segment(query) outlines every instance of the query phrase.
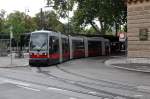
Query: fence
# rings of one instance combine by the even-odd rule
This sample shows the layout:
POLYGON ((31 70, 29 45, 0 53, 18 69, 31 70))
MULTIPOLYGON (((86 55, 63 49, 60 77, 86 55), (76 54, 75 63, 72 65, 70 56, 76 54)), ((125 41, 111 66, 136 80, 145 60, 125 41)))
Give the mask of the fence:
POLYGON ((9 44, 10 46, 9 41, 11 40, 7 39, 0 39, 0 56, 7 56, 9 52, 9 44))

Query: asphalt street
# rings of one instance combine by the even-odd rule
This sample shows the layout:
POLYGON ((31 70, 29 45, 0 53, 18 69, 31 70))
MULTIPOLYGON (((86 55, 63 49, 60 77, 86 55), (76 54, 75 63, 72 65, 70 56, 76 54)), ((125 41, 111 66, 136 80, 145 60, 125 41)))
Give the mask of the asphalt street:
POLYGON ((104 57, 99 57, 95 58, 89 58, 72 60, 64 63, 53 66, 47 67, 38 67, 40 68, 32 67, 26 67, 6 68, 8 69, 1 68, 0 71, 0 99, 150 99, 150 78, 149 73, 145 73, 129 71, 125 70, 118 69, 111 67, 107 67, 104 63, 104 61, 108 58, 104 57))

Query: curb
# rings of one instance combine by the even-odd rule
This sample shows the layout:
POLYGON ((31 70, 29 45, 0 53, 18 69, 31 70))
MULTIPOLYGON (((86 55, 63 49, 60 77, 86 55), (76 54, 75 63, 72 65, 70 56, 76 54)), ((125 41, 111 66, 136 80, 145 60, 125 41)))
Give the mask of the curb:
POLYGON ((148 71, 136 69, 127 68, 114 65, 109 65, 112 67, 119 68, 117 69, 122 69, 130 71, 141 72, 146 73, 150 73, 150 71, 148 71))
MULTIPOLYGON (((115 64, 114 61, 111 63, 111 58, 110 60, 106 60, 104 63, 106 66, 111 67, 112 67, 125 70, 137 72, 148 73, 150 73, 150 71, 142 70, 138 69, 134 69, 130 68, 122 67, 114 65, 111 64, 115 64)), ((117 62, 116 63, 117 65, 117 62)), ((120 63, 120 62, 119 61, 119 63, 120 63)), ((123 61, 123 63, 124 63, 124 62, 123 61)))
POLYGON ((17 66, 13 65, 15 66, 1 66, 0 68, 11 68, 24 67, 28 67, 30 65, 21 66, 17 66))

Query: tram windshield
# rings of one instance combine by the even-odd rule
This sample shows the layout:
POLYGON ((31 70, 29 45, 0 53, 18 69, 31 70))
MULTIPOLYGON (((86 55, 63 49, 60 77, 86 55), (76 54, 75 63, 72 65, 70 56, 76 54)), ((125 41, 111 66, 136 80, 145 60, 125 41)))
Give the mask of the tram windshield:
POLYGON ((48 48, 48 34, 42 33, 33 33, 31 36, 30 49, 32 51, 46 51, 48 48))

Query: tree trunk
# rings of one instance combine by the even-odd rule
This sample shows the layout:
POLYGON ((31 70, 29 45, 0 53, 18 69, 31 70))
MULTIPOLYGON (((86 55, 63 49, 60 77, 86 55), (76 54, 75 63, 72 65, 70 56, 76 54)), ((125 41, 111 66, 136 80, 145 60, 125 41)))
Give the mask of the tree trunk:
POLYGON ((105 35, 106 30, 105 27, 105 22, 100 18, 98 18, 101 28, 101 34, 105 35))
POLYGON ((118 26, 116 21, 115 23, 115 27, 116 33, 115 35, 117 38, 118 34, 118 26))
POLYGON ((105 23, 100 21, 101 27, 101 34, 105 35, 106 33, 106 24, 105 23))
POLYGON ((91 26, 95 29, 96 32, 100 33, 102 32, 98 29, 97 28, 93 23, 94 22, 90 22, 91 26))

